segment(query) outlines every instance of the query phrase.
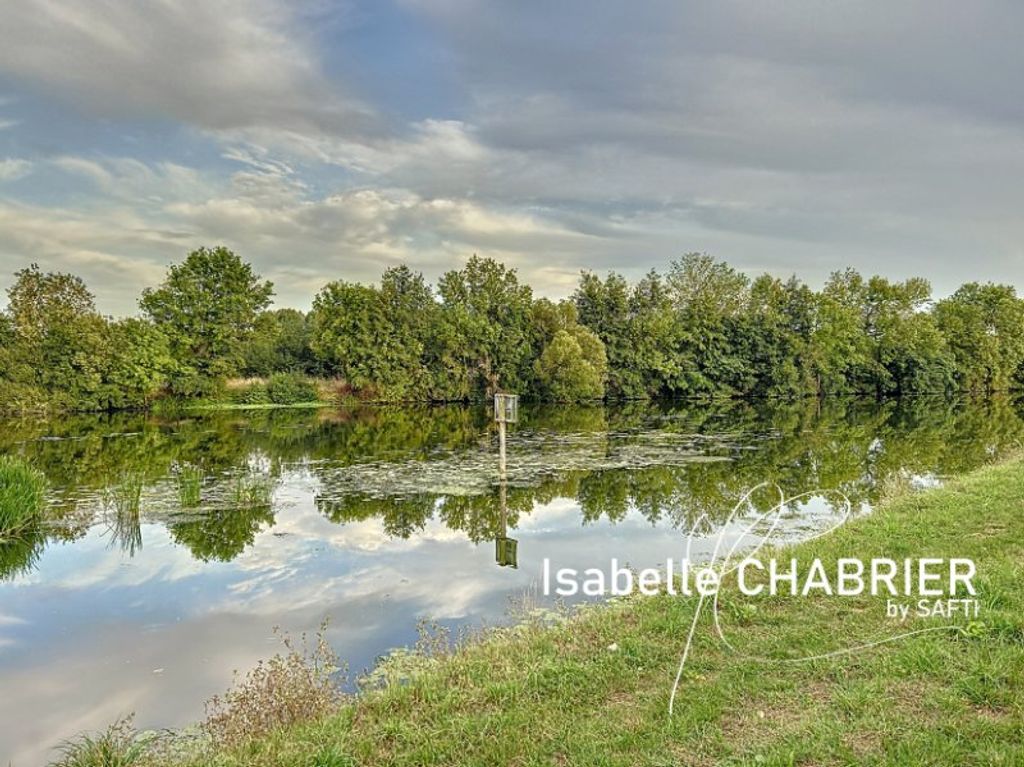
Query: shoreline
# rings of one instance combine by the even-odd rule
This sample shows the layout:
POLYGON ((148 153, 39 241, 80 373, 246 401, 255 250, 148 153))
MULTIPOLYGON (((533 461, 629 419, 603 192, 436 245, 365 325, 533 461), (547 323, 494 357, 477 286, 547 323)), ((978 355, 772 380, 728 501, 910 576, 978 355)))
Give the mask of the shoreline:
POLYGON ((978 564, 978 599, 984 610, 976 621, 963 615, 943 619, 949 630, 937 630, 828 660, 795 663, 786 655, 813 655, 903 632, 940 627, 935 618, 887 618, 883 598, 866 594, 833 602, 819 595, 803 601, 774 595, 754 602, 725 594, 718 613, 731 649, 716 635, 709 615, 697 623, 691 659, 681 677, 673 716, 666 716, 672 683, 698 598, 639 596, 596 603, 554 623, 540 619, 492 631, 453 650, 436 641, 431 652, 401 651, 389 656, 370 677, 391 683, 347 699, 330 713, 250 739, 229 749, 206 749, 132 763, 194 767, 201 765, 292 765, 641 764, 1017 764, 1024 755, 1024 602, 1018 566, 1024 554, 1024 457, 1017 455, 928 489, 899 495, 824 538, 784 545, 787 556, 833 562, 851 549, 859 556, 971 556, 978 564))

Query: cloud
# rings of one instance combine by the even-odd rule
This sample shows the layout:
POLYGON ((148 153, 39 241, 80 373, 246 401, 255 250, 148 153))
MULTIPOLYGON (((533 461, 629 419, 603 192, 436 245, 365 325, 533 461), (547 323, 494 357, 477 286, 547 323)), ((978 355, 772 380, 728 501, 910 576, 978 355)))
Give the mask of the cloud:
MULTIPOLYGON (((277 282, 280 303, 303 306, 328 278, 373 280, 390 264, 405 260, 432 278, 476 252, 506 260, 546 295, 567 295, 580 268, 617 269, 633 277, 686 251, 705 250, 751 272, 796 273, 815 284, 845 265, 898 278, 923 273, 944 294, 977 275, 1024 283, 1021 174, 1024 170, 1023 86, 1008 74, 1024 66, 1024 51, 1011 34, 1024 12, 1014 3, 904 3, 869 13, 850 3, 822 8, 800 0, 783 6, 728 0, 710 5, 656 0, 635 7, 605 0, 490 5, 477 0, 401 0, 399 22, 375 8, 315 3, 315 21, 279 0, 180 0, 141 7, 126 0, 22 0, 0 32, 0 73, 45 97, 68 100, 95 115, 105 137, 127 117, 159 118, 187 127, 194 142, 148 158, 119 141, 115 152, 62 150, 31 160, 37 186, 46 167, 64 175, 78 192, 49 205, 21 203, 28 218, 0 236, 4 255, 25 263, 40 252, 57 263, 105 257, 148 266, 182 256, 187 248, 224 241, 277 282), (408 88, 443 79, 451 93, 428 114, 404 118, 355 86, 391 77, 397 61, 426 49, 443 53, 410 62, 425 71, 408 88), (322 19, 339 19, 327 37, 322 19)), ((110 288, 114 310, 134 303, 110 288)), ((20 124, 4 135, 25 136, 20 124)))
POLYGON ((270 0, 182 0, 139 3, 134 0, 19 0, 4 9, 4 23, 0 30, 0 70, 16 81, 23 81, 77 105, 84 111, 106 117, 134 117, 168 119, 205 130, 220 131, 253 126, 306 132, 357 133, 373 125, 372 111, 339 85, 324 78, 312 41, 287 3, 270 0))
POLYGON ((13 181, 20 179, 28 175, 32 169, 32 163, 25 160, 19 159, 8 158, 6 159, 0 159, 0 182, 13 181))
MULTIPOLYGON (((404 188, 353 188, 321 194, 314 192, 289 165, 251 154, 235 152, 231 156, 245 165, 225 183, 188 167, 163 163, 148 165, 129 158, 58 157, 50 165, 67 177, 86 181, 85 202, 59 207, 0 202, 0 255, 6 263, 37 262, 44 268, 83 274, 105 312, 133 313, 140 288, 160 281, 166 264, 180 260, 190 249, 206 244, 224 244, 239 251, 276 285, 278 304, 308 307, 314 294, 330 279, 376 281, 385 267, 407 262, 433 279, 475 253, 499 258, 520 270, 524 279, 568 290, 582 254, 596 247, 595 237, 547 216, 543 210, 503 209, 462 197, 425 197, 404 188)), ((0 285, 12 279, 3 273, 0 285)))

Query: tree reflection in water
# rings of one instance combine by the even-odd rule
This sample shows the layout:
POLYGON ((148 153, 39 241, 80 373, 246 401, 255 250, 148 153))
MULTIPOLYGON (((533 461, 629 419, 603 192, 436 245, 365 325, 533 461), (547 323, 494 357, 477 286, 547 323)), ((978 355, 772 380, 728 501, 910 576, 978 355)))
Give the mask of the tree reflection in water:
MULTIPOLYGON (((584 407, 522 406, 520 423, 509 441, 508 486, 499 482, 493 425, 483 407, 366 407, 340 411, 221 413, 168 417, 122 414, 5 422, 0 434, 0 452, 17 450, 46 473, 51 484, 50 522, 0 546, 0 576, 10 579, 28 573, 48 541, 72 540, 101 520, 114 477, 138 477, 143 484, 138 516, 120 514, 118 540, 128 553, 143 556, 141 523, 164 524, 175 540, 201 561, 229 561, 247 550, 259 531, 274 526, 276 511, 271 501, 241 503, 231 495, 241 476, 257 473, 280 485, 311 482, 321 514, 338 524, 376 518, 388 536, 410 539, 434 519, 478 543, 506 538, 538 506, 562 497, 578 504, 581 524, 621 520, 633 509, 652 523, 687 528, 702 515, 719 523, 741 493, 761 482, 772 481, 793 494, 815 489, 841 490, 856 507, 874 503, 893 481, 910 476, 950 476, 980 465, 1024 442, 1024 407, 1008 398, 950 401, 939 397, 886 402, 849 399, 787 403, 652 403, 584 407), (201 466, 205 474, 198 508, 182 509, 178 473, 181 466, 201 466)), ((753 499, 758 510, 767 510, 774 496, 753 499)))

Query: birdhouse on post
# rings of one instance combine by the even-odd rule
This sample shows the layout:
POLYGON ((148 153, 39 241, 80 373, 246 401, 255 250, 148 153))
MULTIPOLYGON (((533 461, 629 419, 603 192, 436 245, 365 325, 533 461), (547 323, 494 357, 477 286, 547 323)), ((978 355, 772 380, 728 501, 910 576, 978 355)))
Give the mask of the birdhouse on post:
POLYGON ((515 423, 518 419, 518 395, 503 393, 495 393, 494 400, 495 419, 497 423, 515 423))
POLYGON ((503 393, 495 393, 494 402, 495 420, 498 424, 499 440, 499 466, 500 478, 504 481, 506 473, 506 426, 510 423, 515 423, 518 419, 518 395, 503 393))
POLYGON ((518 568, 517 541, 507 536, 507 481, 506 458, 506 434, 507 424, 518 422, 518 395, 503 393, 494 393, 494 409, 499 435, 499 479, 500 531, 495 541, 495 558, 498 566, 518 568))

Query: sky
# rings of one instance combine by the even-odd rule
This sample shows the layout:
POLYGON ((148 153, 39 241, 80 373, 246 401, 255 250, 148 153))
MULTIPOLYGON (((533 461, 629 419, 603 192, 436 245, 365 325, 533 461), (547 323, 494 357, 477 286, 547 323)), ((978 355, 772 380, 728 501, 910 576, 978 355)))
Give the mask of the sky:
POLYGON ((707 252, 749 273, 796 274, 817 288, 831 271, 849 266, 893 278, 928 277, 938 297, 971 280, 1007 282, 1024 291, 1024 26, 1024 4, 1013 2, 853 2, 522 0, 5 0, 0 30, 0 291, 10 286, 14 272, 30 264, 83 276, 105 314, 134 314, 142 287, 160 282, 167 266, 200 245, 228 245, 275 283, 277 305, 308 309, 315 292, 332 279, 372 282, 389 266, 406 263, 433 280, 477 252, 513 266, 540 296, 569 296, 582 268, 637 277, 689 251, 707 252))

